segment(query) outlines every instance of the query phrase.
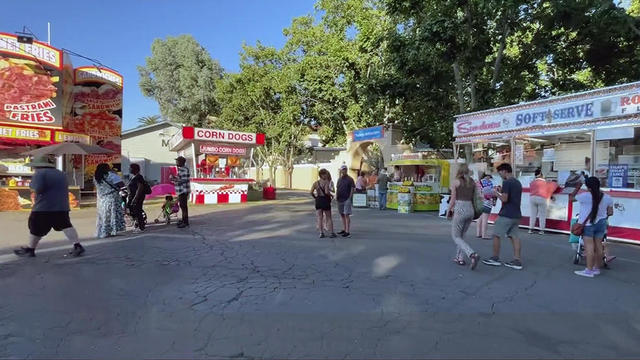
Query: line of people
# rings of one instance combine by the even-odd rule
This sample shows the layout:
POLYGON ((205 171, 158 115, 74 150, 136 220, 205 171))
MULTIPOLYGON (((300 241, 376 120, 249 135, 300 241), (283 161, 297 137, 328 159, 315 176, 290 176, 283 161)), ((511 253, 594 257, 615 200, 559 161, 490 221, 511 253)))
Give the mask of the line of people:
MULTIPOLYGON (((452 187, 451 197, 446 217, 452 220, 452 238, 456 246, 456 254, 453 260, 458 265, 467 265, 465 257, 470 260, 470 269, 474 270, 481 258, 464 239, 465 235, 474 219, 474 199, 477 191, 481 192, 480 196, 483 200, 483 210, 478 222, 478 237, 486 238, 488 218, 495 199, 499 199, 502 205, 493 228, 493 239, 492 256, 481 261, 486 265, 495 266, 504 266, 519 270, 523 268, 521 253, 521 241, 519 235, 519 228, 522 216, 521 211, 522 185, 513 175, 511 164, 504 163, 498 166, 497 171, 503 180, 502 186, 492 187, 489 176, 483 175, 478 186, 472 178, 467 164, 461 164, 458 169, 452 187), (513 259, 504 263, 500 259, 501 239, 509 238, 513 248, 513 259)), ((580 204, 577 230, 572 228, 572 232, 580 231, 585 247, 586 269, 573 272, 577 275, 591 278, 600 274, 600 270, 603 266, 604 250, 603 242, 606 232, 608 217, 613 216, 613 202, 611 197, 600 190, 600 180, 595 177, 590 177, 584 182, 588 191, 579 193, 581 187, 577 186, 569 196, 569 201, 576 201, 580 204)), ((534 181, 532 185, 530 232, 535 224, 536 214, 541 214, 540 233, 542 234, 546 224, 544 220, 547 204, 555 189, 543 183, 541 173, 536 171, 538 182, 534 181)))

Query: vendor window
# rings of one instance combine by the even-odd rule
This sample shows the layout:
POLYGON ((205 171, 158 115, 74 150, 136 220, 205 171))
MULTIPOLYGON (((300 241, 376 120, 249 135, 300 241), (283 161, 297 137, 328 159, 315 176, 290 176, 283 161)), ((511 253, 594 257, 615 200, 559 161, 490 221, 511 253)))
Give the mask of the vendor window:
POLYGON ((640 127, 617 127, 619 128, 599 129, 596 132, 596 151, 595 174, 601 181, 602 187, 613 188, 617 188, 640 189, 640 127))
POLYGON ((535 179, 535 170, 540 169, 545 179, 556 181, 563 186, 568 178, 590 174, 591 168, 591 132, 579 132, 574 133, 519 137, 515 139, 514 160, 515 175, 525 188, 535 179))
POLYGON ((459 150, 458 158, 465 160, 472 172, 475 179, 479 179, 482 173, 494 174, 498 166, 503 163, 511 163, 511 147, 509 139, 505 140, 495 140, 479 143, 461 144, 459 150))

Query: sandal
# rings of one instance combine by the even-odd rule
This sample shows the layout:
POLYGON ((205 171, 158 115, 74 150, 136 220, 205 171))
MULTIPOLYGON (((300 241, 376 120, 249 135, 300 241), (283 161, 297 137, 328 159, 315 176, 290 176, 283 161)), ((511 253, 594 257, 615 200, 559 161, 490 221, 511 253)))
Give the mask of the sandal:
POLYGON ((466 263, 463 259, 459 259, 455 258, 451 260, 458 265, 463 266, 467 265, 466 264, 466 263))
POLYGON ((471 264, 470 267, 471 270, 474 270, 477 266, 480 260, 480 258, 478 254, 476 253, 474 253, 470 255, 471 264))

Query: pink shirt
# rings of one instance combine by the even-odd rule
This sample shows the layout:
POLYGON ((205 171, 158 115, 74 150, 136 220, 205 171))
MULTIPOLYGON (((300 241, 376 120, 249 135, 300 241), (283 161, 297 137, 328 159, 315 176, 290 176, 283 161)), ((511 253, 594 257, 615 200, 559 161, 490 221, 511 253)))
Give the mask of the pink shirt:
POLYGON ((530 185, 530 196, 536 196, 541 197, 545 199, 549 199, 558 187, 557 183, 553 182, 548 182, 541 178, 536 178, 530 185))

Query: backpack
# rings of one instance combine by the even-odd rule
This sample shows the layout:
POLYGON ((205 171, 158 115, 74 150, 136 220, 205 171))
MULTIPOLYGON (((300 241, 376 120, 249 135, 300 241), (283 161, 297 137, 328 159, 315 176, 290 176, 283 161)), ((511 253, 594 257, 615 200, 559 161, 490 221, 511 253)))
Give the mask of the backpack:
POLYGON ((142 190, 145 195, 148 195, 152 193, 152 191, 151 187, 147 181, 143 178, 140 183, 140 186, 142 186, 142 190))

